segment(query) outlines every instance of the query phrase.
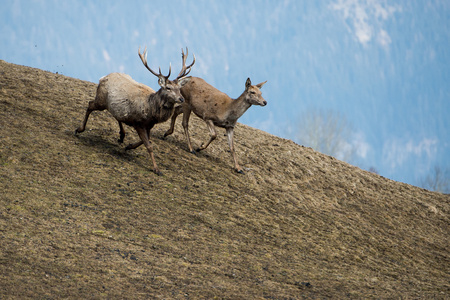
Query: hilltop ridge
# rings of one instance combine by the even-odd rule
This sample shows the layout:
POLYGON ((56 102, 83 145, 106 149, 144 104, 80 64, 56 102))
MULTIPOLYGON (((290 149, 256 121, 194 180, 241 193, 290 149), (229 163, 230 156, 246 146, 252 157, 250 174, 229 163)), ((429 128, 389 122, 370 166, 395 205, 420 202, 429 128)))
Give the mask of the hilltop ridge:
MULTIPOLYGON (((290 141, 241 124, 235 130, 236 149, 240 164, 247 170, 245 175, 235 173, 224 133, 221 129, 215 142, 197 156, 189 154, 179 119, 172 137, 161 139, 169 123, 158 124, 152 132, 155 156, 163 176, 153 174, 149 155, 143 147, 125 153, 124 146, 117 143, 118 129, 116 121, 106 112, 93 112, 84 133, 75 136, 74 131, 83 118, 87 104, 95 95, 96 84, 53 73, 0 61, 0 173, 1 283, 0 298, 158 298, 171 299, 224 298, 233 299, 372 298, 447 298, 450 292, 449 253, 449 218, 450 196, 393 181, 363 170, 290 141)), ((190 123, 191 139, 196 146, 207 139, 208 131, 204 122, 193 116, 190 123)), ((132 128, 128 128, 125 143, 138 139, 132 128)), ((151 76, 147 85, 157 84, 151 76)))

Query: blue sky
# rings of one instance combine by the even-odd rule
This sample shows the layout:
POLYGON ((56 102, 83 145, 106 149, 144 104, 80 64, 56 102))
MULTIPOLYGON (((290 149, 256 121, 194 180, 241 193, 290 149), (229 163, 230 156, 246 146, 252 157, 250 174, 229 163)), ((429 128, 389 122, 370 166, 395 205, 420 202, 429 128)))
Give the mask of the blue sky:
POLYGON ((138 46, 148 46, 148 63, 155 67, 160 66, 165 73, 171 61, 173 70, 180 69, 180 48, 187 46, 198 58, 191 75, 201 77, 232 97, 240 96, 247 76, 255 83, 268 80, 262 91, 269 104, 265 107, 251 107, 239 122, 300 143, 298 137, 302 127, 301 118, 314 110, 332 110, 351 122, 353 133, 347 144, 357 150, 352 162, 364 169, 375 168, 382 176, 415 185, 437 165, 445 169, 450 167, 450 117, 450 0, 421 1, 341 0, 318 1, 298 0, 274 1, 76 1, 2 1, 0 14, 0 59, 13 63, 35 67, 94 82, 106 74, 118 71, 128 73, 135 79, 157 89, 157 82, 142 65, 137 55, 138 46))

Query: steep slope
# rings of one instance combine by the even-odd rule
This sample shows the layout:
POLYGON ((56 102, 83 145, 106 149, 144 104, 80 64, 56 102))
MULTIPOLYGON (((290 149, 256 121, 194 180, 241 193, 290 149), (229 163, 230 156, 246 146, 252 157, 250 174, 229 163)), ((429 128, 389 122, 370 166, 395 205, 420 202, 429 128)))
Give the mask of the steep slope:
MULTIPOLYGON (((195 156, 188 152, 179 122, 175 134, 164 140, 160 139, 168 124, 159 124, 152 133, 156 160, 164 175, 158 176, 152 173, 150 159, 143 147, 125 153, 123 145, 117 145, 118 125, 107 112, 92 113, 85 133, 75 136, 74 131, 81 121, 88 101, 94 98, 96 84, 0 61, 0 221, 1 239, 0 298, 135 298, 194 299, 200 298, 289 299, 339 297, 393 298, 447 298, 450 292, 449 257, 449 211, 450 197, 386 179, 289 141, 240 124, 235 131, 237 154, 247 171, 244 176, 234 172, 225 137, 221 135, 207 150, 195 156)), ((192 116, 191 129, 193 142, 198 144, 208 137, 207 126, 192 116)), ((126 142, 137 140, 137 135, 129 128, 126 142)))

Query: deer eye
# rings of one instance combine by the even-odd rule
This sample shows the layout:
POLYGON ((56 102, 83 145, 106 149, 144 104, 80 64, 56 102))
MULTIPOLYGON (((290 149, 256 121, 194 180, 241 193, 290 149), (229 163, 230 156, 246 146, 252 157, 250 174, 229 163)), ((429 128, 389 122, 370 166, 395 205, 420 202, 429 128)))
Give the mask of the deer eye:
POLYGON ((255 91, 250 91, 250 94, 254 95, 255 93, 256 95, 255 91))

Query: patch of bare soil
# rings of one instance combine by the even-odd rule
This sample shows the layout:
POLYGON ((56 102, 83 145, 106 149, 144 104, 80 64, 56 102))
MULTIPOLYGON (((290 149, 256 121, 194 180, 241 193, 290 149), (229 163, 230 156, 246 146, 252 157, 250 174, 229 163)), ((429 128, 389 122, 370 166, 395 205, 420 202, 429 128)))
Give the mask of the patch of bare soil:
MULTIPOLYGON (((241 163, 247 170, 245 175, 235 173, 225 137, 221 134, 208 149, 196 156, 188 153, 180 122, 176 124, 176 132, 165 140, 161 138, 169 123, 159 124, 152 132, 156 160, 164 175, 158 176, 153 173, 150 158, 143 147, 127 152, 117 143, 118 129, 116 121, 106 112, 93 112, 85 132, 75 136, 74 131, 82 121, 88 101, 94 99, 96 84, 0 61, 0 298, 71 299, 123 298, 132 299, 213 299, 396 298, 419 298, 448 299, 450 294, 449 227, 450 196, 429 191, 381 177, 273 135, 239 124, 235 131, 237 153, 241 163)), ((209 137, 206 125, 193 116, 190 129, 194 144, 199 145, 209 137)), ((130 127, 125 143, 138 140, 137 136, 130 127)))

